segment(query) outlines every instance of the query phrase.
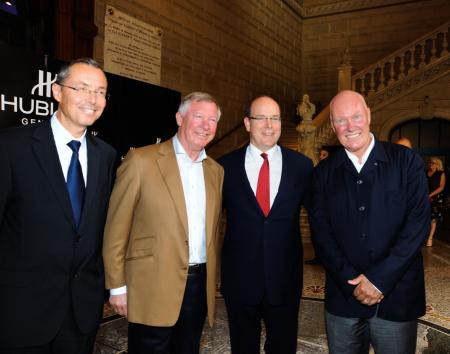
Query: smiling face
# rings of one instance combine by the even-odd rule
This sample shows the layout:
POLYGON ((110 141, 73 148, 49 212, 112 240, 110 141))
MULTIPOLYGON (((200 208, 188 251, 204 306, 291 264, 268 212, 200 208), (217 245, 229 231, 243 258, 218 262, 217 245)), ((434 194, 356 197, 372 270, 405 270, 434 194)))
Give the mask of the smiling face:
POLYGON ((245 117, 244 122, 246 129, 250 134, 250 143, 263 152, 264 152, 276 145, 281 134, 281 121, 276 121, 269 119, 260 119, 262 120, 251 119, 251 117, 264 117, 268 118, 275 117, 280 117, 280 109, 278 103, 270 97, 263 96, 265 97, 260 97, 254 100, 250 108, 250 117, 245 117))
POLYGON ((437 168, 437 164, 435 160, 431 160, 429 164, 429 170, 434 173, 435 171, 436 173, 437 168))
POLYGON ((78 63, 71 66, 69 75, 61 85, 73 87, 71 88, 62 86, 56 83, 52 85, 53 96, 58 103, 58 110, 56 115, 61 124, 75 137, 80 137, 88 126, 92 125, 101 115, 106 105, 106 98, 101 95, 96 94, 92 91, 100 91, 105 92, 107 88, 107 80, 102 70, 93 66, 82 63, 78 63), (83 92, 77 91, 72 88, 86 88, 92 92, 83 92))
POLYGON ((370 110, 366 105, 362 96, 355 92, 351 91, 342 91, 334 98, 330 104, 330 115, 332 128, 335 132, 338 139, 347 151, 351 152, 361 159, 364 153, 369 146, 371 141, 370 128, 370 110))
POLYGON ((189 157, 193 160, 197 158, 201 150, 214 138, 217 128, 219 118, 217 105, 213 102, 205 101, 192 101, 185 113, 177 112, 176 117, 177 123, 179 127, 177 135, 179 140, 189 157))

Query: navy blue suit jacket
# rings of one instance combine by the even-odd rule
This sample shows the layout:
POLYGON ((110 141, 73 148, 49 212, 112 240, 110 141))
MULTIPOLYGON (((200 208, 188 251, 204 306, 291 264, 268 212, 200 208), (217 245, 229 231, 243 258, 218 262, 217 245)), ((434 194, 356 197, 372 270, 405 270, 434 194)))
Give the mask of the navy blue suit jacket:
POLYGON ((354 288, 346 282, 362 273, 386 296, 379 305, 378 316, 385 319, 395 321, 407 321, 420 317, 425 311, 424 275, 421 248, 430 226, 430 215, 428 199, 428 190, 422 159, 413 151, 402 146, 376 141, 375 145, 360 173, 358 173, 343 149, 316 168, 313 181, 313 207, 310 215, 315 249, 326 269, 326 310, 333 314, 345 317, 368 318, 375 314, 377 306, 368 306, 360 304, 352 295, 354 288))
POLYGON ((41 345, 50 341, 58 332, 70 303, 74 310, 76 323, 82 332, 87 333, 96 330, 101 320, 104 296, 104 274, 101 250, 103 232, 110 192, 112 187, 116 154, 113 148, 91 134, 86 135, 88 162, 87 185, 84 204, 79 227, 75 226, 70 200, 49 121, 41 124, 10 129, 0 133, 0 318, 0 346, 12 347, 41 345))
POLYGON ((227 299, 252 304, 258 304, 265 294, 269 303, 276 305, 299 299, 302 285, 302 248, 299 221, 300 206, 308 203, 308 196, 313 165, 308 158, 294 151, 281 147, 282 157, 282 171, 279 189, 269 214, 266 218, 259 206, 246 174, 245 167, 245 157, 247 145, 223 157, 219 161, 224 168, 223 201, 227 216, 227 224, 222 253, 221 280, 222 293, 227 299))

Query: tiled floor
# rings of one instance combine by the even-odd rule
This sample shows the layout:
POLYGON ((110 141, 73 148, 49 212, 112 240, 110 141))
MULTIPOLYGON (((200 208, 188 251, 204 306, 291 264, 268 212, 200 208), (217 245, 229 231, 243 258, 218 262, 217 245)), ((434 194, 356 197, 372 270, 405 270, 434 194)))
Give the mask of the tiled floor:
MULTIPOLYGON (((450 354, 450 245, 436 240, 433 247, 423 247, 425 269, 427 300, 427 314, 420 319, 417 353, 432 354, 450 354)), ((324 270, 320 265, 304 265, 304 285, 303 298, 299 318, 298 354, 316 354, 327 353, 326 338, 323 320, 324 270)), ((106 308, 105 313, 105 322, 101 327, 97 337, 96 354, 113 354, 126 353, 126 342, 127 324, 125 319, 114 316, 106 308)), ((216 324, 213 329, 206 327, 202 339, 202 349, 201 354, 226 354, 230 353, 228 338, 228 331, 226 314, 222 298, 218 298, 216 324)), ((305 259, 312 258, 313 252, 311 244, 305 241, 305 259)))

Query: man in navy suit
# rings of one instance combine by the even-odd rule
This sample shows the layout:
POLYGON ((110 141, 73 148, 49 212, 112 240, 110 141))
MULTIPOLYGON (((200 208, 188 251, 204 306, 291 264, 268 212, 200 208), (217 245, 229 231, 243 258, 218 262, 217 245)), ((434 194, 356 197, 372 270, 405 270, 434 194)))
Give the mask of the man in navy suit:
POLYGON ((428 232, 430 221, 427 184, 422 159, 410 149, 397 145, 378 141, 370 132, 370 111, 361 95, 352 91, 342 91, 330 102, 330 113, 331 125, 343 148, 316 168, 313 180, 313 207, 310 213, 315 250, 326 270, 326 320, 329 350, 335 354, 357 354, 368 353, 370 342, 377 354, 415 354, 417 327, 417 318, 425 313, 424 275, 421 248, 428 232))
POLYGON ((298 315, 302 284, 302 248, 299 224, 300 207, 307 202, 312 171, 312 162, 303 155, 277 145, 281 132, 280 106, 271 97, 261 96, 252 101, 244 122, 246 129, 250 135, 250 144, 227 155, 218 161, 224 166, 223 204, 227 212, 227 227, 223 243, 221 286, 228 314, 232 354, 255 354, 260 352, 261 321, 264 321, 266 332, 265 352, 271 354, 288 354, 296 352, 298 315))
POLYGON ((91 59, 79 59, 62 68, 52 88, 53 95, 58 103, 58 109, 50 120, 41 124, 10 129, 0 134, 0 354, 92 354, 96 332, 102 316, 104 293, 104 275, 101 249, 108 202, 111 189, 116 155, 114 149, 99 139, 86 132, 86 128, 99 118, 106 104, 107 86, 106 77, 97 63, 91 59))

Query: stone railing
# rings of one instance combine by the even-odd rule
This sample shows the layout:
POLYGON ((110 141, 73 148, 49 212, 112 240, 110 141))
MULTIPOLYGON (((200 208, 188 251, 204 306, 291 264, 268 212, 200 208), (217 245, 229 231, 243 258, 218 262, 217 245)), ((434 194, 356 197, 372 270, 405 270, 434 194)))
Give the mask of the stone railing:
POLYGON ((449 55, 449 45, 450 35, 449 31, 450 25, 450 21, 446 23, 410 44, 396 51, 363 70, 352 76, 352 89, 359 92, 369 98, 379 92, 393 86, 399 81, 416 74, 420 71, 426 70, 427 67, 436 63, 449 55))
POLYGON ((331 128, 329 116, 330 112, 330 108, 328 104, 315 118, 312 123, 318 128, 316 129, 315 144, 316 152, 318 153, 320 148, 325 145, 336 145, 336 138, 334 133, 331 128))

